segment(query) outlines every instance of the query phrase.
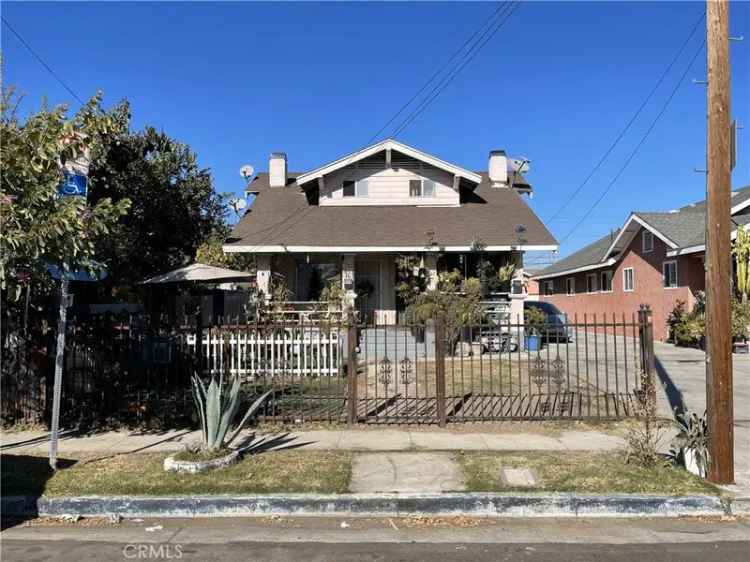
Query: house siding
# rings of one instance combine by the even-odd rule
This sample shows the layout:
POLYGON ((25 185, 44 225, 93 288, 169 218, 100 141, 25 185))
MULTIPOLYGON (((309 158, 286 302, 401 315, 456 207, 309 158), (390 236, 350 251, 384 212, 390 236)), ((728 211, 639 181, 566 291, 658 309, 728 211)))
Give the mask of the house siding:
POLYGON ((689 255, 672 258, 666 256, 668 248, 663 241, 655 236, 653 251, 644 253, 642 247, 641 228, 616 264, 571 275, 562 275, 551 279, 554 283, 554 295, 545 295, 545 280, 540 280, 540 299, 554 304, 572 319, 577 315, 579 322, 585 317, 589 321, 606 319, 611 323, 613 316, 620 322, 624 314, 629 321, 642 304, 648 304, 653 312, 654 338, 662 342, 668 338, 667 317, 678 301, 685 301, 688 311, 695 305, 695 293, 704 290, 704 273, 702 256, 689 255), (587 293, 586 274, 597 273, 599 283, 602 271, 613 271, 612 292, 587 293), (672 260, 677 261, 677 288, 667 288, 663 286, 663 262, 672 260), (624 271, 628 268, 634 268, 634 291, 624 292, 624 271), (575 279, 575 295, 566 295, 566 280, 569 276, 575 279))
POLYGON ((453 189, 453 176, 445 171, 426 165, 394 165, 393 168, 375 170, 350 166, 332 173, 324 178, 324 189, 320 191, 319 206, 381 206, 385 205, 430 206, 457 206, 461 203, 459 193, 453 189), (410 197, 409 180, 432 180, 435 184, 435 195, 430 197, 410 197), (343 184, 344 180, 368 180, 368 195, 364 197, 343 197, 343 184))

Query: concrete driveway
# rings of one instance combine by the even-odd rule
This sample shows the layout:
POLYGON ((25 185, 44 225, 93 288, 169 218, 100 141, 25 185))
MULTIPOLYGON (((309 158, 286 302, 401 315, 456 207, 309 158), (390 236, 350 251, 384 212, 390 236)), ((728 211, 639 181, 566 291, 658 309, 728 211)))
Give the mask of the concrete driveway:
MULTIPOLYGON (((678 347, 671 344, 655 342, 656 366, 662 389, 658 397, 658 411, 661 416, 672 417, 675 410, 685 410, 701 414, 705 411, 706 398, 705 353, 697 349, 678 347)), ((733 355, 733 367, 735 430, 735 468, 737 485, 750 492, 750 355, 733 355)))

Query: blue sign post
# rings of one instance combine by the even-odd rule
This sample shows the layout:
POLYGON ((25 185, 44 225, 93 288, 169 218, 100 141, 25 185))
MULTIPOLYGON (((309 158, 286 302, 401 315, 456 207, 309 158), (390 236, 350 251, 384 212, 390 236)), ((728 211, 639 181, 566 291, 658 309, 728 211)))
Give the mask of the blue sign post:
MULTIPOLYGON (((54 268, 58 271, 51 270, 52 275, 60 279, 60 299, 55 367, 50 443, 49 464, 53 470, 57 470, 57 459, 60 411, 61 391, 64 362, 65 339, 67 324, 67 308, 70 304, 71 300, 68 293, 69 282, 76 279, 80 272, 68 272, 64 264, 61 268, 54 268)), ((85 175, 64 170, 64 180, 58 187, 58 197, 87 197, 87 176, 85 175)))
POLYGON ((84 175, 67 172, 65 172, 65 179, 58 187, 58 195, 61 197, 70 197, 75 196, 86 197, 87 193, 87 177, 84 175))

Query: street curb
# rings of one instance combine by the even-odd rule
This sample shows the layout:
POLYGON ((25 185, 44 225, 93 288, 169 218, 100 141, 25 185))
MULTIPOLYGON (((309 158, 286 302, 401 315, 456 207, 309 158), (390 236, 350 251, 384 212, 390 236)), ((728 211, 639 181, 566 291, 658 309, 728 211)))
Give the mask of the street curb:
POLYGON ((59 497, 3 496, 0 507, 4 516, 55 516, 70 514, 91 517, 117 514, 123 517, 144 517, 177 518, 261 516, 278 515, 299 516, 398 517, 414 515, 496 517, 652 517, 721 516, 732 514, 730 501, 709 495, 677 496, 637 495, 591 495, 567 493, 553 494, 447 493, 443 494, 352 494, 330 495, 300 494, 276 494, 249 496, 101 497, 59 497))

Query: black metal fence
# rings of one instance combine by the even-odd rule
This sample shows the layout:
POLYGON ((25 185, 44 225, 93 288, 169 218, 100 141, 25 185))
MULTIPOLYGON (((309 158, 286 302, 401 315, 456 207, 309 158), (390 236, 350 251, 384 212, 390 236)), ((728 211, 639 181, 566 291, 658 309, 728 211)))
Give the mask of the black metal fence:
MULTIPOLYGON (((61 412, 64 426, 111 421, 134 424, 153 423, 167 427, 195 422, 189 382, 191 374, 241 376, 246 401, 268 389, 274 390, 260 412, 261 419, 296 423, 317 420, 345 423, 445 423, 459 421, 574 419, 617 419, 638 415, 644 376, 653 376, 653 336, 650 311, 644 309, 628 317, 594 317, 534 326, 492 319, 466 328, 438 319, 425 325, 371 326, 343 320, 249 323, 229 318, 205 329, 187 321, 156 330, 140 317, 72 323, 67 336, 61 412)), ((44 422, 49 418, 53 370, 54 332, 42 337, 7 337, 3 342, 2 381, 2 423, 44 422)))

